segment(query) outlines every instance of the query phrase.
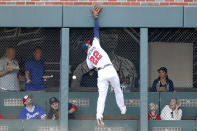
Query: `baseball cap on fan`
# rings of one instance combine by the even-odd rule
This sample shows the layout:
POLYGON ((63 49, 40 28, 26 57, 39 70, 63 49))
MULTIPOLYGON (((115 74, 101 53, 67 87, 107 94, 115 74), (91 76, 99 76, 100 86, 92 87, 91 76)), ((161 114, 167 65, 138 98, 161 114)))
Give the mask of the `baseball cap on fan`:
POLYGON ((32 98, 32 96, 30 95, 25 95, 22 100, 23 101, 23 105, 29 97, 32 98))
POLYGON ((88 47, 89 44, 90 46, 90 40, 89 40, 86 42, 82 43, 82 51, 87 51, 88 47))
POLYGON ((59 102, 58 99, 56 97, 52 97, 49 99, 49 103, 50 105, 56 102, 60 103, 59 102))

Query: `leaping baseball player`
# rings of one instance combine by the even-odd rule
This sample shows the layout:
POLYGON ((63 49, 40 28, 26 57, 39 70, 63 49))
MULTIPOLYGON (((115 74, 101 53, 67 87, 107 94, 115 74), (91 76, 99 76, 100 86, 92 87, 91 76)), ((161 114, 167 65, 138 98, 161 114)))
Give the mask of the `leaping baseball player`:
POLYGON ((91 46, 90 42, 84 43, 82 45, 82 50, 86 52, 87 52, 87 57, 86 61, 89 69, 92 70, 90 69, 96 68, 98 71, 98 83, 97 83, 99 95, 97 103, 97 112, 96 116, 98 124, 98 126, 102 127, 104 126, 104 122, 102 121, 105 104, 106 97, 107 95, 109 83, 114 89, 116 100, 116 102, 120 110, 122 115, 126 114, 127 109, 124 103, 124 99, 123 94, 120 87, 120 81, 117 73, 112 63, 109 58, 108 54, 101 48, 100 44, 99 35, 99 31, 98 16, 102 9, 100 6, 97 5, 92 8, 92 14, 94 18, 94 38, 91 46))

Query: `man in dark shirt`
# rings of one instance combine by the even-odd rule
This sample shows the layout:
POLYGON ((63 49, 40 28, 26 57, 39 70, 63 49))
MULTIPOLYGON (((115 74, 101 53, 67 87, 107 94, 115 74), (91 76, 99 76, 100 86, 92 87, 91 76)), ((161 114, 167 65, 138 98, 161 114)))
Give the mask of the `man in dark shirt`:
POLYGON ((34 56, 28 60, 27 61, 25 64, 25 74, 26 82, 25 86, 27 91, 42 91, 46 88, 45 87, 43 80, 43 76, 45 72, 45 64, 43 60, 42 59, 42 49, 40 47, 36 47, 34 50, 34 56))
POLYGON ((83 75, 82 77, 81 84, 82 87, 97 87, 97 81, 98 75, 97 71, 96 71, 93 69, 83 75))
MULTIPOLYGON (((49 99, 50 109, 47 115, 47 117, 48 119, 57 120, 59 119, 59 102, 57 98, 55 97, 53 97, 49 99)), ((78 110, 78 107, 70 103, 68 103, 68 117, 69 119, 73 119, 75 118, 73 113, 77 110, 78 110)))

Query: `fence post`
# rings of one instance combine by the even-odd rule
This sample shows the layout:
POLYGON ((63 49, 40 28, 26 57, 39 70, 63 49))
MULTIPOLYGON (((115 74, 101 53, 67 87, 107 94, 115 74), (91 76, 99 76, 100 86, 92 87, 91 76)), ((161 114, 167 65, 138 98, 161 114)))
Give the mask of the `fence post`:
POLYGON ((148 131, 148 99, 148 28, 140 28, 140 131, 148 131))
POLYGON ((63 131, 68 131, 68 105, 69 83, 69 28, 61 28, 61 53, 60 70, 60 106, 60 130, 63 131))

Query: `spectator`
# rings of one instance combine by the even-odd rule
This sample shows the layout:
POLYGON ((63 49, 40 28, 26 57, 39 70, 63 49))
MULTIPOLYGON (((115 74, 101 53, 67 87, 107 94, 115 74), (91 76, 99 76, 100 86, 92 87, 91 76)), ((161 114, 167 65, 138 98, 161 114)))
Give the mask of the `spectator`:
MULTIPOLYGON (((59 102, 57 98, 55 97, 53 97, 49 99, 50 108, 50 112, 49 110, 47 117, 48 119, 57 120, 59 119, 59 102)), ((68 103, 68 117, 69 119, 73 119, 74 118, 74 114, 73 114, 77 109, 78 111, 78 107, 70 103, 68 103)))
POLYGON ((182 116, 182 111, 183 110, 179 109, 181 105, 177 99, 171 99, 170 102, 170 104, 165 106, 161 112, 161 119, 164 120, 181 120, 182 116))
POLYGON ((5 56, 0 59, 0 91, 19 91, 19 82, 17 77, 19 70, 19 66, 17 60, 15 60, 16 51, 14 47, 8 47, 6 50, 5 56))
POLYGON ((163 67, 162 66, 159 70, 158 68, 159 78, 155 79, 152 86, 152 90, 156 92, 163 92, 170 91, 170 92, 174 91, 174 86, 172 80, 169 79, 167 73, 167 68, 163 67))
POLYGON ((19 115, 19 119, 24 120, 31 120, 42 119, 46 119, 46 114, 44 110, 39 106, 37 105, 33 105, 33 101, 31 96, 27 95, 25 95, 22 100, 23 100, 23 103, 25 107, 20 113, 19 115))
POLYGON ((83 75, 82 77, 81 84, 82 87, 97 87, 97 81, 98 75, 97 71, 96 71, 93 69, 83 75))
POLYGON ((43 60, 41 60, 42 56, 42 49, 40 47, 36 47, 34 50, 34 57, 30 58, 25 64, 25 74, 26 82, 25 87, 27 91, 42 91, 46 88, 45 87, 43 80, 43 76, 45 72, 45 64, 43 60))
POLYGON ((155 103, 150 103, 149 106, 150 113, 148 113, 148 120, 161 120, 161 118, 159 114, 156 114, 156 110, 158 109, 158 105, 153 104, 155 103))
MULTIPOLYGON (((128 77, 125 78, 123 75, 122 78, 119 71, 117 71, 117 73, 119 77, 120 83, 120 87, 123 93, 127 93, 131 92, 130 82, 130 78, 128 77)), ((109 86, 109 91, 114 93, 114 89, 113 88, 110 83, 109 86)))
POLYGON ((123 79, 120 81, 123 81, 120 85, 121 88, 124 93, 128 93, 131 92, 130 78, 128 77, 125 78, 125 77, 120 78, 123 79))

